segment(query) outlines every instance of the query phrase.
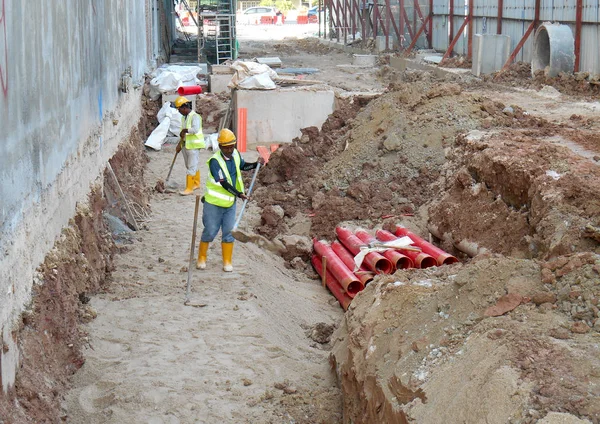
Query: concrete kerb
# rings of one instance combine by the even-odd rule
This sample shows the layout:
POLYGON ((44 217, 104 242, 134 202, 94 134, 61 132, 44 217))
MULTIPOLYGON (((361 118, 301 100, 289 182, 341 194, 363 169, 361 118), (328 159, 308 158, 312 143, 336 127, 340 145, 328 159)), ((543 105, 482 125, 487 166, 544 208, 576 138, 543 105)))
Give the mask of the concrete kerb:
POLYGON ((335 41, 321 38, 317 38, 321 43, 327 46, 341 50, 345 52, 363 55, 368 55, 372 53, 368 50, 363 49, 351 46, 348 46, 340 42, 335 41))
MULTIPOLYGON (((396 57, 392 56, 390 59, 390 66, 395 69, 402 71, 407 69, 427 71, 427 72, 431 72, 438 77, 443 77, 451 75, 471 73, 471 70, 455 69, 447 69, 421 63, 415 60, 401 57, 396 57)), ((342 43, 326 39, 318 38, 319 42, 327 46, 341 50, 348 53, 363 55, 369 55, 373 54, 371 51, 351 46, 347 46, 342 43)))
POLYGON ((415 70, 419 70, 427 72, 432 72, 436 77, 443 78, 449 75, 462 75, 467 74, 471 75, 471 69, 460 69, 456 68, 450 69, 441 68, 433 65, 427 65, 411 59, 399 57, 390 57, 390 66, 395 69, 402 71, 408 69, 415 70))

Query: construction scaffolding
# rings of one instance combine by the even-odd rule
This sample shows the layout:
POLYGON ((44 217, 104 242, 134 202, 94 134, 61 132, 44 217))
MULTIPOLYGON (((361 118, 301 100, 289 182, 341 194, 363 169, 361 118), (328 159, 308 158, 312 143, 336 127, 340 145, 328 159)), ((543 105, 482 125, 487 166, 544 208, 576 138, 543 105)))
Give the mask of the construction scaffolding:
POLYGON ((221 64, 226 61, 235 59, 237 55, 236 26, 236 0, 200 0, 198 3, 198 11, 199 21, 198 31, 199 47, 202 51, 202 55, 209 64, 221 64))
POLYGON ((408 54, 414 49, 432 49, 444 53, 444 59, 456 54, 472 57, 474 34, 498 34, 510 36, 511 53, 505 67, 514 61, 531 62, 533 45, 532 34, 544 22, 558 22, 569 26, 573 32, 575 43, 575 71, 584 71, 600 75, 600 52, 598 48, 598 38, 600 34, 600 6, 598 0, 567 0, 560 2, 549 0, 526 0, 517 2, 510 0, 322 0, 328 20, 319 36, 347 44, 359 39, 374 40, 379 50, 398 51, 408 54))

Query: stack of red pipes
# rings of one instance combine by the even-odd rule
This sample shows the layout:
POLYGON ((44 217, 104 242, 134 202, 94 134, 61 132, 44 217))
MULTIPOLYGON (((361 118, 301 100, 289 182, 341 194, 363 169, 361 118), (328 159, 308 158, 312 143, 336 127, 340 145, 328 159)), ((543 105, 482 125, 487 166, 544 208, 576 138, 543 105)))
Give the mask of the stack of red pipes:
POLYGON ((337 227, 336 232, 339 241, 335 241, 330 244, 322 240, 313 242, 314 250, 312 261, 314 267, 332 293, 340 303, 345 311, 354 297, 360 291, 373 279, 375 274, 393 274, 397 269, 416 268, 425 268, 458 262, 457 258, 447 253, 421 238, 405 228, 398 225, 395 231, 395 235, 385 230, 377 230, 375 238, 366 231, 360 229, 353 232, 347 228, 337 227), (412 250, 402 249, 389 249, 382 252, 371 252, 366 255, 360 268, 355 272, 354 257, 360 252, 361 246, 365 246, 374 241, 392 241, 407 235, 412 241, 412 250), (325 276, 323 276, 323 258, 326 258, 326 265, 325 276))

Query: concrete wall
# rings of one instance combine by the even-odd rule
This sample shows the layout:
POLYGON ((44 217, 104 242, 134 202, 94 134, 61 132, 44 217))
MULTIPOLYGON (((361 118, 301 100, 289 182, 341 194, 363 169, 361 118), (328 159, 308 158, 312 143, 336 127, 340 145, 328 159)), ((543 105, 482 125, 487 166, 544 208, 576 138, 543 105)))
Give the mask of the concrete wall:
POLYGON ((1 379, 4 390, 13 383, 17 349, 12 349, 11 327, 30 298, 35 271, 74 212, 77 202, 86 200, 92 182, 98 179, 108 160, 139 119, 141 89, 133 89, 127 94, 118 91, 122 73, 130 66, 134 84, 141 83, 148 66, 147 25, 147 2, 143 0, 51 0, 43 2, 24 2, 20 0, 0 0, 0 328, 10 352, 1 355, 1 379))
POLYGON ((334 110, 335 97, 333 91, 319 91, 296 89, 279 89, 275 90, 237 90, 234 95, 237 108, 247 108, 247 143, 251 145, 272 143, 291 142, 293 138, 301 136, 300 128, 314 126, 320 128, 327 118, 334 110))

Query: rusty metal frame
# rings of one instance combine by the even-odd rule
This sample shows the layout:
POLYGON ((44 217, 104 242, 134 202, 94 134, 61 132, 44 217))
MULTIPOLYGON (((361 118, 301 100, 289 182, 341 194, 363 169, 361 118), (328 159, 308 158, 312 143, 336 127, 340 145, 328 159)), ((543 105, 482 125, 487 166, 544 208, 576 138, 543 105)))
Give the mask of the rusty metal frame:
POLYGON ((574 72, 579 72, 580 66, 581 42, 582 23, 583 15, 583 0, 577 0, 576 7, 576 20, 575 43, 574 49, 575 59, 574 68, 574 72))
POLYGON ((460 38, 466 26, 469 25, 468 38, 468 57, 471 58, 472 48, 472 28, 473 8, 474 0, 469 0, 469 9, 468 14, 465 18, 461 26, 456 34, 452 40, 442 59, 442 62, 447 59, 451 55, 454 48, 456 44, 460 38))
POLYGON ((414 38, 414 33, 410 24, 409 18, 407 13, 405 8, 404 10, 403 8, 403 19, 401 19, 401 22, 405 22, 406 26, 407 29, 411 38, 411 42, 414 38))
POLYGON ((497 26, 497 33, 498 35, 502 34, 502 30, 503 10, 503 0, 498 0, 498 7, 497 26))
POLYGON ((449 15, 448 19, 449 29, 449 34, 448 45, 450 45, 451 44, 454 37, 454 0, 450 0, 449 5, 449 15))
POLYGON ((411 54, 410 53, 416 44, 418 40, 418 39, 424 31, 425 28, 429 23, 432 19, 432 14, 428 15, 428 16, 415 35, 409 46, 406 50, 405 55, 411 54))
POLYGON ((468 15, 469 13, 468 35, 468 45, 467 56, 470 60, 472 57, 472 52, 473 30, 473 26, 474 6, 475 0, 469 0, 469 10, 468 15))
MULTIPOLYGON (((384 36, 388 47, 395 36, 400 44, 397 49, 407 54, 413 50, 421 37, 425 34, 429 48, 434 48, 434 37, 442 34, 433 30, 434 16, 447 17, 448 33, 448 44, 443 56, 444 61, 452 55, 460 37, 464 35, 468 57, 472 57, 474 32, 476 20, 484 16, 493 17, 497 15, 496 34, 502 34, 504 21, 521 21, 528 25, 522 37, 503 66, 503 71, 514 61, 531 35, 540 23, 541 0, 528 0, 527 4, 535 3, 535 17, 529 22, 525 19, 504 15, 505 0, 496 0, 498 9, 490 15, 485 11, 476 10, 476 0, 469 0, 466 17, 461 10, 456 14, 456 0, 448 0, 443 3, 437 4, 439 12, 434 13, 434 0, 321 0, 330 15, 328 22, 329 31, 324 27, 322 32, 324 36, 334 36, 331 30, 337 30, 336 37, 338 41, 347 41, 354 38, 357 31, 361 32, 363 39, 375 38, 379 35, 384 36), (460 28, 456 32, 456 19, 459 15, 463 19, 460 28), (415 5, 409 17, 407 4, 415 5), (428 3, 429 12, 426 16, 423 12, 428 3), (404 48, 409 36, 411 40, 408 47, 404 48)), ((584 25, 588 23, 584 19, 584 0, 576 0, 575 41, 575 72, 581 70, 582 56, 582 33, 584 25)), ((436 39, 436 44, 447 44, 444 42, 436 39)))
POLYGON ((429 44, 428 46, 431 50, 433 47, 433 28, 434 4, 433 0, 429 0, 429 16, 428 14, 429 20, 429 44))
POLYGON ((509 57, 501 70, 503 71, 507 70, 510 65, 514 60, 520 51, 530 35, 537 25, 539 21, 540 11, 540 0, 535 0, 535 4, 534 19, 530 24, 522 38, 517 45, 514 50, 509 57))

